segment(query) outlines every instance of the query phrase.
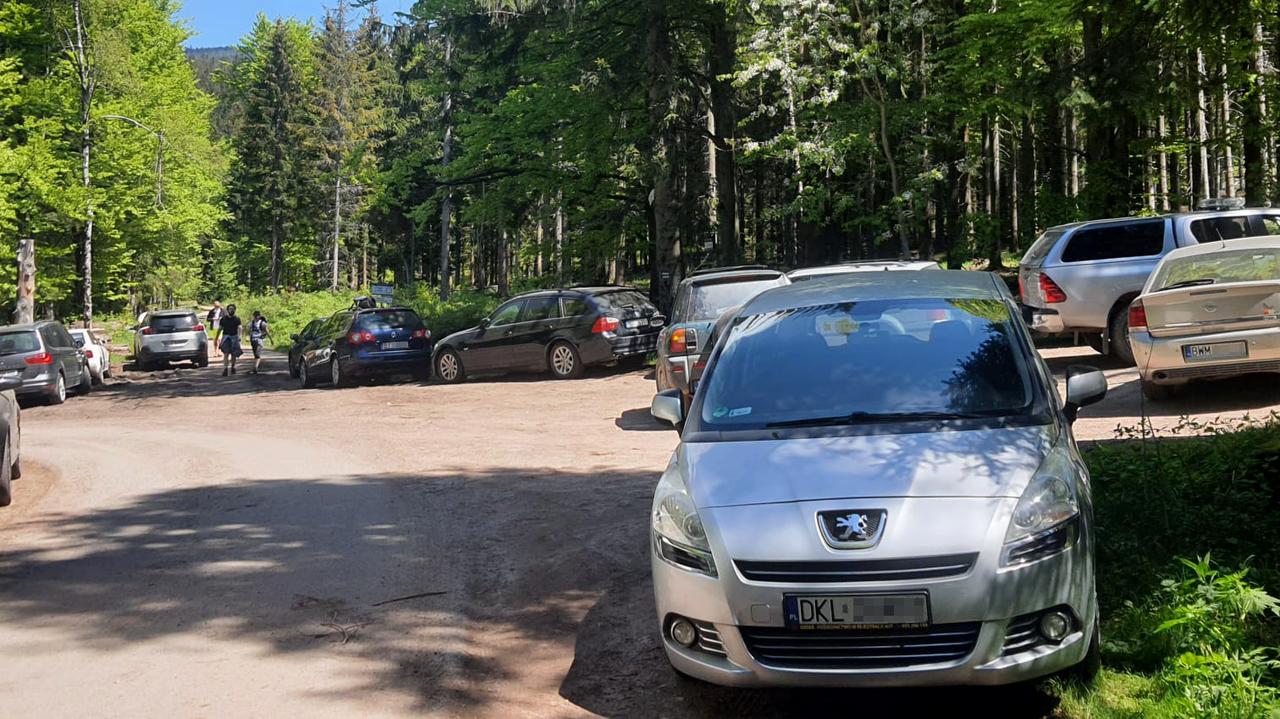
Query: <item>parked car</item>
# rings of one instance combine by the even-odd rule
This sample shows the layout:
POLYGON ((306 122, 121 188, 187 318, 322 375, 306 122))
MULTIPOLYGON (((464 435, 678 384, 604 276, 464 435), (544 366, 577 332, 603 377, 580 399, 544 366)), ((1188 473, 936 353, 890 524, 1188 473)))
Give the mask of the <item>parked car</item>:
POLYGON ((291 335, 291 345, 288 351, 288 367, 290 376, 296 379, 299 375, 299 364, 302 353, 306 348, 316 337, 320 328, 325 324, 325 318, 311 320, 299 333, 291 335))
POLYGON ((728 310, 745 302, 760 292, 790 283, 785 273, 761 265, 718 268, 695 271, 678 286, 669 325, 658 339, 655 379, 659 392, 677 388, 685 396, 686 406, 692 399, 693 387, 690 377, 712 348, 707 339, 717 319, 728 310))
POLYGON ((548 371, 558 379, 579 378, 586 367, 631 358, 642 358, 655 349, 665 319, 653 304, 639 291, 628 287, 602 286, 540 291, 517 296, 501 305, 476 326, 447 336, 439 342, 435 355, 436 376, 446 382, 461 382, 469 375, 495 372, 528 371, 548 371))
POLYGON ((1176 388, 1193 380, 1221 378, 1259 372, 1280 372, 1280 235, 1187 247, 1172 251, 1161 261, 1128 311, 1129 338, 1140 374, 1142 391, 1149 400, 1167 399, 1176 388))
POLYGON ((1071 425, 1079 408, 1104 398, 1107 380, 1097 369, 1071 368, 1062 405, 1051 372, 1036 352, 1011 293, 995 274, 967 272, 865 274, 768 290, 746 303, 709 361, 702 385, 686 415, 677 389, 657 394, 650 409, 655 417, 681 427, 681 441, 657 486, 651 510, 651 565, 662 645, 676 671, 713 683, 737 686, 906 686, 941 684, 1008 684, 1066 670, 1095 671, 1100 657, 1089 475, 1073 440, 1071 425), (928 327, 905 330, 921 312, 934 319, 928 327))
POLYGON ((14 391, 22 386, 22 380, 14 376, 0 376, 0 431, 4 434, 3 455, 0 459, 0 507, 7 506, 12 503, 11 480, 21 478, 21 410, 14 391))
POLYGON ((197 367, 207 367, 209 359, 209 343, 205 327, 198 318, 195 311, 175 309, 150 312, 146 314, 134 332, 133 353, 138 368, 143 371, 150 371, 171 362, 190 361, 197 367))
POLYGON ((791 283, 814 279, 860 272, 883 271, 904 271, 937 270, 942 269, 938 263, 933 261, 905 260, 870 260, 848 262, 830 265, 798 269, 786 274, 791 283))
POLYGON ((100 384, 107 378, 111 377, 110 352, 107 343, 96 336, 91 330, 82 328, 73 328, 69 331, 77 348, 82 350, 91 374, 92 380, 95 384, 100 384))
POLYGON ((1034 331, 1046 333, 1081 332, 1094 349, 1132 364, 1133 358, 1127 332, 1128 308, 1162 257, 1177 248, 1193 246, 1199 243, 1280 234, 1280 208, 1188 212, 1159 217, 1110 219, 1076 223, 1052 228, 1040 236, 1021 260, 1018 279, 1025 317, 1034 331))
POLYGON ((18 398, 44 400, 51 404, 61 404, 67 399, 69 387, 79 394, 89 393, 92 386, 92 377, 82 351, 77 348, 70 334, 61 323, 49 319, 28 324, 0 327, 0 379, 11 378, 21 380, 21 386, 14 389, 18 398))
POLYGON ((334 387, 347 386, 358 379, 401 374, 411 374, 422 380, 430 379, 432 340, 431 333, 414 310, 401 307, 383 308, 355 308, 335 314, 316 329, 313 339, 301 350, 298 365, 298 378, 302 387, 310 388, 320 381, 327 381, 334 387))

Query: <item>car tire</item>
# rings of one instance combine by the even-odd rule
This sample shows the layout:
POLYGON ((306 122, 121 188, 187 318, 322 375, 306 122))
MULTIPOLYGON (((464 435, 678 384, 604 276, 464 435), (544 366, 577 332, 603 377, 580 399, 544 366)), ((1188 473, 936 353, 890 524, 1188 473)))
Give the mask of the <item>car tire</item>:
POLYGON ((88 368, 89 367, 82 367, 81 376, 81 380, 75 392, 76 396, 81 396, 89 394, 93 388, 92 374, 88 368))
POLYGON ((569 342, 561 341, 552 344, 548 351, 548 365, 553 375, 559 379, 575 379, 581 377, 583 373, 582 361, 576 348, 569 342))
POLYGON ((296 379, 299 377, 299 365, 291 360, 290 359, 288 367, 290 377, 296 379))
POLYGON ((59 405, 65 403, 67 396, 67 391, 65 377, 63 373, 59 372, 53 389, 48 398, 48 404, 53 405, 59 405))
POLYGON ((5 456, 4 461, 0 461, 0 507, 10 506, 12 500, 11 481, 14 478, 12 468, 5 456))
POLYGON ((1141 383, 1141 390, 1145 399, 1152 402, 1160 402, 1172 399, 1176 391, 1176 387, 1169 385, 1164 385, 1143 380, 1141 383))
POLYGON ((348 376, 342 369, 340 362, 335 356, 330 362, 330 384, 335 388, 343 388, 349 386, 350 382, 348 376))
POLYGON ((447 383, 458 383, 465 380, 466 374, 461 358, 453 348, 445 348, 437 355, 435 363, 435 376, 447 383))
POLYGON ((301 389, 309 389, 315 387, 315 381, 308 367, 305 362, 299 362, 299 372, 298 377, 301 389))
POLYGON ((1089 686, 1094 682, 1102 667, 1102 661, 1100 645, 1100 632, 1099 621, 1095 620, 1094 629, 1092 633, 1088 650, 1085 657, 1076 665, 1064 671, 1061 676, 1065 681, 1082 686, 1089 686))
POLYGON ((1110 349, 1111 355, 1128 366, 1135 364, 1132 348, 1129 339, 1128 310, 1120 309, 1112 319, 1110 326, 1110 349))
POLYGON ((20 459, 14 462, 10 465, 11 479, 21 479, 22 475, 21 463, 20 459))
POLYGON ((200 356, 195 359, 194 363, 197 368, 206 368, 209 364, 209 360, 207 355, 203 355, 205 356, 200 356))

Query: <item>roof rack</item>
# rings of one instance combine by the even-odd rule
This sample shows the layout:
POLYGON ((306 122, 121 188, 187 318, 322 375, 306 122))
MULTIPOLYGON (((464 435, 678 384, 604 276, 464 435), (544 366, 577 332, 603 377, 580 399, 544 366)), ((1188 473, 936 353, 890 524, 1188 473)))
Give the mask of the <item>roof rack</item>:
POLYGON ((748 265, 743 265, 719 267, 705 268, 695 270, 690 273, 690 277, 723 272, 751 270, 772 270, 769 266, 758 264, 752 264, 748 265))

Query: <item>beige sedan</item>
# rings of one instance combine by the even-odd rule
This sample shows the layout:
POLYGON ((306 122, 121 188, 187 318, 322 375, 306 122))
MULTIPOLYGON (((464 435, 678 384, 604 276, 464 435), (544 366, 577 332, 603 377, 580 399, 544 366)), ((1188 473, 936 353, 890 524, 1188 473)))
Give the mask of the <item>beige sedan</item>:
POLYGON ((1167 399, 1175 388, 1192 380, 1220 378, 1260 372, 1280 372, 1280 235, 1211 243, 1178 249, 1168 254, 1150 276, 1141 294, 1129 307, 1129 339, 1141 377, 1143 393, 1150 400, 1167 399))

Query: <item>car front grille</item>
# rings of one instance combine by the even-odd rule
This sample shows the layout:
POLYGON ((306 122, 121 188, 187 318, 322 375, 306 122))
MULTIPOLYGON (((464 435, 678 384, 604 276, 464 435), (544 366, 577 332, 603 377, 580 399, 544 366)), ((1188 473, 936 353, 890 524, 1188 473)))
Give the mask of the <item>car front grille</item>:
POLYGON ((977 553, 903 559, 790 562, 736 561, 736 566, 744 578, 751 581, 789 583, 846 583, 936 579, 964 575, 971 569, 978 557, 977 553))
POLYGON ((1012 655, 1033 648, 1043 641, 1038 629, 1038 623, 1041 613, 1033 613, 1016 617, 1009 622, 1001 655, 1012 655))
POLYGON ((1249 362, 1200 366, 1189 366, 1162 370, 1156 373, 1170 379, 1187 379, 1201 377, 1217 377, 1255 373, 1280 372, 1280 360, 1262 360, 1249 362))
POLYGON ((898 668, 963 660, 974 650, 981 628, 980 622, 935 625, 921 629, 891 628, 879 630, 818 630, 806 631, 781 628, 739 627, 745 643, 754 658, 762 664, 786 668, 829 669, 871 669, 898 668))

